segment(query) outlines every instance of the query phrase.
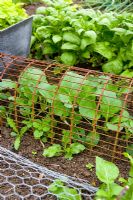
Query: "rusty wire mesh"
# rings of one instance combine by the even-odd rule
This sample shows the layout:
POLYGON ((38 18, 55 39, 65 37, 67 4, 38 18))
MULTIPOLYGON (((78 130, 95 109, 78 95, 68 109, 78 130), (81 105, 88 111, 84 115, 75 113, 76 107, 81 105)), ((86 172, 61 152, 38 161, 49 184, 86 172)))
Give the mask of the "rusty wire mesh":
POLYGON ((85 180, 73 178, 73 177, 63 175, 59 173, 51 171, 46 168, 29 161, 29 160, 6 149, 0 146, 0 200, 55 200, 57 199, 56 195, 53 195, 49 190, 50 185, 56 180, 60 180, 66 186, 70 188, 74 188, 81 195, 83 199, 88 200, 92 200, 94 197, 95 193, 97 189, 88 184, 85 180))
MULTIPOLYGON (((6 118, 10 116, 14 121, 18 129, 18 131, 22 129, 30 119, 31 123, 35 122, 45 127, 40 136, 42 140, 50 144, 58 143, 64 145, 64 140, 67 141, 67 145, 77 142, 84 144, 86 148, 86 156, 88 156, 88 150, 91 156, 100 155, 109 159, 110 160, 114 160, 116 159, 126 161, 122 153, 126 151, 133 153, 133 79, 123 77, 86 69, 74 67, 68 67, 60 64, 43 62, 24 58, 0 54, 0 57, 2 69, 0 78, 1 82, 1 94, 4 90, 4 96, 0 100, 2 106, 2 110, 6 109, 6 116, 4 113, 1 117, 1 122, 3 125, 7 124, 6 118), (4 82, 9 83, 7 89, 4 82)), ((36 137, 35 126, 31 126, 25 131, 34 133, 35 138, 36 137)))

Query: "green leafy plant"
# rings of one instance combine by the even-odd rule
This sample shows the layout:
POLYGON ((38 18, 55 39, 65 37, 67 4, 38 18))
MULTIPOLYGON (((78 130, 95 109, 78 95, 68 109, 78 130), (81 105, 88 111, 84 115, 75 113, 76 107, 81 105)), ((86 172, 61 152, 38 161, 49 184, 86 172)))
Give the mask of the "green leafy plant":
POLYGON ((104 183, 99 189, 96 194, 97 198, 95 199, 100 199, 98 198, 111 200, 115 199, 116 196, 118 196, 122 189, 122 187, 115 183, 115 181, 119 174, 119 170, 117 166, 114 164, 110 162, 106 161, 99 157, 96 157, 96 174, 99 180, 104 183))
MULTIPOLYGON (((11 94, 10 90, 14 89, 15 87, 16 89, 16 83, 12 81, 9 79, 3 79, 1 83, 0 81, 0 100, 4 101, 8 101, 6 100, 11 99, 11 94)), ((7 117, 7 113, 5 112, 7 112, 7 108, 3 105, 1 105, 0 108, 0 117, 4 119, 5 118, 7 117)), ((8 107, 9 107, 9 110, 13 109, 12 108, 12 103, 10 103, 8 107)))
MULTIPOLYGON (((122 181, 120 186, 120 184, 119 181, 117 179, 119 175, 119 170, 117 166, 113 163, 105 160, 99 157, 96 157, 96 173, 97 177, 102 183, 98 189, 96 193, 95 198, 97 200, 120 200, 118 199, 127 200, 132 200, 133 194, 133 159, 129 154, 125 153, 124 152, 124 156, 127 157, 130 161, 130 167, 129 176, 128 180, 121 178, 122 181), (117 184, 116 182, 117 180, 117 184), (123 181, 123 185, 122 183, 123 181)), ((53 194, 60 200, 64 200, 68 199, 77 200, 82 199, 82 197, 74 188, 70 188, 64 185, 64 184, 61 180, 57 179, 50 185, 49 184, 48 191, 53 194)), ((88 163, 87 167, 90 169, 88 170, 93 169, 91 168, 95 166, 89 163, 88 163)))
POLYGON ((0 0, 0 10, 1 14, 0 19, 0 30, 2 30, 9 27, 10 26, 19 22, 27 18, 29 16, 25 13, 27 12, 22 8, 20 4, 16 4, 11 1, 13 0, 0 0))
POLYGON ((52 157, 61 155, 62 151, 61 145, 57 144, 53 144, 53 145, 49 147, 46 149, 44 149, 43 156, 48 157, 52 157))
POLYGON ((46 1, 49 7, 42 7, 38 8, 34 17, 33 24, 33 33, 31 45, 31 52, 32 56, 39 59, 43 59, 46 57, 56 60, 68 65, 75 65, 79 63, 87 63, 95 69, 95 67, 100 68, 105 72, 117 74, 122 74, 126 69, 125 75, 127 75, 128 69, 132 78, 132 69, 133 65, 132 54, 132 42, 133 36, 132 23, 133 19, 131 13, 123 12, 124 13, 108 12, 104 12, 96 11, 92 9, 84 9, 81 7, 74 4, 70 1, 61 0, 55 1, 46 1))
POLYGON ((11 135, 14 136, 15 136, 15 140, 14 145, 15 150, 18 150, 20 146, 21 140, 24 134, 28 131, 28 127, 26 126, 25 126, 20 129, 19 130, 17 126, 16 125, 16 124, 13 119, 12 119, 8 117, 7 120, 7 122, 10 127, 15 132, 11 132, 11 135))
POLYGON ((54 144, 46 149, 44 149, 43 156, 48 157, 60 156, 64 151, 65 155, 65 158, 69 159, 70 161, 73 157, 73 155, 78 154, 83 151, 85 150, 85 146, 79 143, 71 143, 73 144, 69 145, 70 146, 66 148, 62 148, 61 145, 57 144, 54 144))
POLYGON ((83 151, 85 150, 85 146, 79 143, 72 143, 70 146, 65 149, 65 158, 69 159, 70 161, 73 157, 73 155, 78 154, 83 151))
POLYGON ((82 200, 81 194, 79 194, 77 190, 64 185, 64 184, 61 180, 57 179, 50 185, 49 184, 48 191, 51 193, 55 195, 57 195, 55 196, 59 199, 57 200, 82 200))
POLYGON ((119 183, 120 184, 116 183, 116 181, 119 175, 119 171, 118 167, 114 164, 103 159, 99 157, 96 157, 96 174, 99 180, 103 183, 99 188, 96 194, 96 199, 99 200, 99 199, 104 200, 113 200, 120 199, 125 200, 127 199, 132 200, 133 194, 133 189, 132 191, 133 185, 133 159, 128 153, 124 153, 124 156, 129 159, 130 162, 130 166, 129 177, 127 180, 123 178, 120 178, 119 181, 124 184, 123 185, 119 183))
POLYGON ((128 77, 129 78, 133 78, 133 71, 131 69, 131 71, 129 69, 125 70, 122 74, 121 72, 121 76, 128 77))
POLYGON ((129 177, 126 183, 126 184, 130 186, 133 185, 133 157, 128 154, 129 153, 124 153, 124 156, 129 159, 130 163, 130 166, 129 177))

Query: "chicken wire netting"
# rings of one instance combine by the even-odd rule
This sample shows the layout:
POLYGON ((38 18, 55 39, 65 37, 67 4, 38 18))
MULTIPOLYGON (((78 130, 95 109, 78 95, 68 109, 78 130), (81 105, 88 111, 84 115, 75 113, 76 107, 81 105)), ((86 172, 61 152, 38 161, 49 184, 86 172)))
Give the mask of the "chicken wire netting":
POLYGON ((132 12, 133 10, 133 4, 132 0, 84 0, 84 1, 82 0, 81 2, 83 6, 84 6, 98 10, 101 10, 107 12, 114 11, 120 13, 125 12, 123 11, 132 12))
MULTIPOLYGON (((76 190, 78 194, 82 196, 82 199, 89 200, 90 200, 94 199, 95 193, 97 189, 88 184, 87 181, 81 179, 77 179, 72 177, 66 176, 62 174, 49 170, 46 168, 36 164, 23 157, 16 154, 0 146, 0 200, 56 200, 57 196, 52 194, 49 190, 50 185, 57 179, 61 181, 64 185, 68 187, 76 190)), ((69 194, 69 199, 79 199, 75 193, 75 195, 69 194)))
MULTIPOLYGON (((33 134, 34 138, 39 140, 43 143, 51 145, 56 144, 56 150, 59 150, 58 155, 65 155, 66 158, 71 159, 73 155, 83 151, 85 156, 93 156, 100 155, 109 160, 119 160, 126 161, 122 153, 126 151, 130 154, 133 154, 133 79, 86 69, 75 67, 70 67, 55 63, 50 63, 2 54, 0 54, 1 65, 0 100, 1 105, 0 109, 2 126, 7 126, 11 128, 12 135, 14 135, 16 139, 15 148, 18 149, 18 146, 25 134, 33 134)), ((44 156, 51 156, 48 152, 44 152, 44 156)))

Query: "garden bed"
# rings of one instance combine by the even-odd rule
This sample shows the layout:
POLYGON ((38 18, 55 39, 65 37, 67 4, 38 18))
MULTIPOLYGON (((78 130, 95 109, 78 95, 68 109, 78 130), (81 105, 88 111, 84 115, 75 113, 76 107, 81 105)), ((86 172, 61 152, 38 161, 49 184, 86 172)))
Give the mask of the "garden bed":
MULTIPOLYGON (((92 163, 95 167, 95 161, 94 154, 92 151, 92 155, 87 151, 82 153, 78 155, 75 155, 73 159, 70 161, 66 159, 62 156, 53 158, 45 158, 42 154, 42 146, 40 142, 39 141, 35 141, 33 135, 30 133, 25 135, 22 141, 21 147, 20 148, 18 152, 14 150, 13 145, 14 139, 10 137, 11 130, 4 127, 1 128, 0 140, 0 144, 4 147, 20 155, 33 161, 34 162, 46 167, 57 172, 65 174, 73 177, 80 178, 87 180, 90 184, 94 186, 98 186, 99 184, 98 180, 97 180, 94 167, 92 171, 89 171, 86 167, 87 162, 88 163, 92 163), (37 154, 35 155, 31 152, 36 152, 37 154)), ((128 174, 129 168, 129 164, 123 161, 115 161, 116 165, 119 167, 120 171, 120 176, 126 178, 128 174)), ((103 155, 104 151, 98 152, 100 153, 96 153, 97 156, 103 155)), ((104 156, 105 159, 108 159, 108 156, 104 156)), ((49 145, 45 145, 46 148, 49 145)))
MULTIPOLYGON (((50 144, 50 138, 45 144, 40 141, 34 139, 32 130, 28 131, 22 139, 19 151, 15 151, 21 155, 49 168, 62 173, 79 178, 87 179, 92 185, 98 186, 98 182, 95 175, 95 168, 91 171, 87 170, 86 165, 87 163, 91 163, 95 165, 95 156, 100 156, 110 161, 113 157, 112 155, 113 149, 115 136, 116 132, 109 131, 109 134, 105 133, 105 132, 98 129, 97 124, 96 126, 97 130, 100 136, 99 142, 95 144, 93 148, 87 148, 87 150, 82 153, 78 155, 74 155, 74 158, 70 161, 61 156, 53 158, 46 158, 42 156, 43 149, 47 148, 50 144)), ((21 72, 26 70, 28 66, 35 66, 44 70, 46 69, 46 73, 49 83, 58 85, 62 76, 62 73, 66 73, 63 71, 58 74, 53 74, 55 67, 64 67, 66 66, 43 62, 15 57, 9 57, 14 60, 12 64, 7 65, 7 69, 4 72, 3 77, 10 79, 13 81, 18 81, 18 76, 20 77, 21 72), (48 66, 50 67, 50 70, 47 69, 48 66)), ((127 173, 129 168, 128 163, 123 161, 124 159, 122 152, 125 151, 126 144, 127 140, 122 140, 119 136, 117 147, 114 158, 117 159, 116 163, 120 169, 121 174, 119 175, 126 177, 128 173, 127 173)), ((1 134, 0 141, 1 145, 5 147, 10 150, 14 151, 13 142, 14 142, 14 138, 12 138, 10 134, 13 131, 7 127, 6 129, 7 125, 4 121, 5 129, 3 126, 1 129, 1 134)), ((61 119, 57 115, 55 120, 58 120, 58 128, 56 125, 54 128, 56 135, 54 138, 55 143, 61 143, 61 134, 63 134, 61 131, 64 129, 69 131, 69 127, 61 123, 61 119)), ((132 115, 132 92, 127 100, 125 94, 121 98, 125 100, 125 104, 127 101, 127 107, 129 111, 130 115, 132 115)), ((20 114, 20 102, 17 102, 18 124, 19 130, 23 124, 21 124, 21 121, 26 118, 20 114)), ((8 108, 9 101, 5 99, 1 101, 1 104, 6 106, 7 111, 12 119, 16 119, 14 113, 8 111, 9 107, 8 108)), ((91 122, 82 124, 82 128, 87 129, 87 132, 91 130, 90 124, 91 122)), ((80 70, 73 68, 80 74, 84 75, 89 71, 80 70)), ((39 106, 34 104, 36 114, 34 112, 35 118, 38 113, 39 106)), ((113 83, 113 87, 115 81, 120 78, 120 80, 124 78, 114 76, 113 83)), ((32 74, 31 72, 32 68, 31 70, 25 74, 27 77, 27 73, 30 73, 29 75, 33 75, 32 76, 34 82, 34 75, 38 74, 32 74)), ((125 79, 124 86, 129 85, 128 79, 125 79)), ((102 117, 102 121, 97 123, 103 127, 104 121, 102 117)), ((12 89, 11 96, 12 94, 12 98, 16 93, 12 89)), ((8 56, 4 56, 3 60, 7 61, 8 56)), ((95 74, 97 72, 90 71, 89 73, 95 74)), ((129 141, 132 145, 132 136, 129 141)), ((31 87, 30 83, 29 81, 27 87, 31 87)), ((82 123, 87 120, 82 119, 82 123)), ((122 130, 120 134, 125 134, 122 130)), ((69 123, 69 116, 68 119, 66 118, 69 123)), ((9 58, 9 64, 11 61, 9 58)), ((40 115, 40 119, 43 117, 40 115)), ((83 142, 78 139, 79 142, 83 142)), ((36 71, 39 73, 41 71, 36 71)), ((82 77, 80 75, 80 80, 82 77)), ((69 71, 69 68, 66 70, 69 71)), ((9 82, 6 83, 9 85, 9 82)), ((92 82, 96 80, 92 80, 92 82)), ((105 76, 102 77, 105 78, 105 76)))
MULTIPOLYGON (((99 156, 107 160, 115 162, 120 170, 120 177, 128 178, 129 164, 123 155, 125 151, 133 153, 133 139, 132 135, 133 131, 133 93, 131 89, 133 84, 133 80, 126 78, 99 72, 102 70, 98 67, 108 59, 111 65, 118 65, 126 69, 124 64, 129 65, 129 70, 132 64, 130 57, 128 61, 123 58, 124 52, 120 51, 123 54, 121 60, 117 59, 112 62, 112 57, 114 60, 115 51, 110 54, 110 46, 108 42, 101 46, 97 49, 97 45, 95 45, 95 54, 99 60, 100 64, 93 58, 87 59, 88 53, 88 45, 84 44, 90 36, 92 47, 96 40, 94 31, 87 32, 85 31, 81 42, 87 50, 83 56, 88 61, 85 63, 82 58, 78 65, 72 53, 70 56, 70 45, 74 45, 72 51, 77 51, 77 45, 72 44, 65 43, 66 46, 61 47, 64 53, 68 53, 67 57, 62 57, 66 64, 71 64, 66 62, 71 55, 77 67, 71 67, 55 64, 31 60, 16 57, 12 57, 12 61, 5 64, 3 69, 0 83, 4 85, 4 89, 0 89, 1 101, 0 99, 2 117, 0 117, 0 145, 43 166, 60 173, 87 180, 92 186, 99 186, 99 182, 96 176, 95 167, 95 157, 99 156), (46 153, 53 143, 59 146, 60 151, 51 158, 46 158, 46 156, 50 157, 50 150, 46 153), (82 149, 73 152, 71 146, 74 144, 82 149), (96 64, 95 68, 96 72, 92 71, 93 67, 91 67, 87 71, 88 66, 92 66, 96 64), (89 162, 92 166, 88 170, 86 166, 89 162), (56 100, 58 105, 54 108, 56 100), (30 81, 28 75, 32 77, 30 81), (110 101, 111 97, 115 101, 110 101), (90 83, 86 85, 85 81, 90 83), (65 88, 68 83, 68 89, 65 88), (106 49, 108 54, 106 56, 106 49), (11 80, 6 81, 7 78, 11 80), (66 52, 67 48, 69 52, 66 52), (8 83, 11 81, 11 85, 8 83), (87 85, 89 89, 86 89, 87 85)), ((38 7, 44 5, 40 3, 36 3, 31 5, 25 6, 28 14, 32 15, 38 7)), ((58 35, 52 40, 52 45, 54 45, 62 40, 68 42, 67 33, 63 35, 63 39, 58 35)), ((107 66, 105 72, 120 74, 122 70, 116 72, 115 67, 108 71, 107 66)), ((43 52, 42 57, 38 57, 38 52, 37 59, 45 58, 49 60, 52 57, 43 52)), ((47 39, 45 48, 43 49, 41 42, 41 50, 51 50, 47 39)), ((26 189, 18 188, 21 195, 25 195, 26 189)), ((7 62, 8 55, 0 55, 3 59, 7 62)), ((4 191, 8 189, 6 184, 0 189, 4 191)), ((80 44, 79 39, 76 32, 76 43, 80 44)), ((40 9, 38 15, 46 11, 40 9)), ((38 44, 32 43, 36 46, 35 51, 38 50, 38 44)), ((44 199, 55 199, 49 196, 44 199)), ((39 194, 40 189, 39 188, 35 191, 39 194)), ((54 57, 58 56, 55 52, 54 57)), ((34 47, 33 49, 33 58, 34 56, 34 47)), ((105 24, 97 24, 101 26, 105 24)), ((132 33, 129 30, 129 35, 132 33)), ((38 22, 33 25, 36 26, 38 22)), ((73 40, 72 37, 68 39, 73 40)), ((33 199, 33 195, 30 199, 33 199)))

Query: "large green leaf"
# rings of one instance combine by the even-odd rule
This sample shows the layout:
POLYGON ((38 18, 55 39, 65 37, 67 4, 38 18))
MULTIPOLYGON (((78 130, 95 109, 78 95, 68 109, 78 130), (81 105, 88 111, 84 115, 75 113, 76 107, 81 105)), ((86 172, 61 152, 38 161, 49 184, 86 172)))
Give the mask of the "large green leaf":
POLYGON ((77 142, 75 143, 73 143, 69 146, 71 147, 66 148, 65 151, 65 158, 72 160, 70 159, 72 159, 74 154, 78 154, 83 151, 85 150, 85 146, 84 145, 77 142))
POLYGON ((119 174, 119 170, 117 166, 111 162, 106 161, 103 159, 99 157, 96 157, 96 174, 99 180, 107 184, 109 184, 113 183, 118 176, 119 174))
POLYGON ((59 35, 54 35, 52 38, 53 42, 56 43, 60 42, 62 39, 63 38, 59 35))
POLYGON ((0 82, 0 90, 8 89, 12 89, 16 88, 17 85, 16 82, 9 79, 2 79, 2 82, 0 82))
POLYGON ((58 144, 53 144, 53 145, 49 147, 46 149, 44 149, 43 154, 43 156, 48 157, 52 157, 61 155, 62 151, 62 149, 60 145, 58 144))
POLYGON ((99 143, 100 137, 100 135, 98 133, 94 132, 89 132, 86 137, 85 141, 88 142, 89 147, 90 146, 95 146, 99 143))
POLYGON ((110 19, 109 19, 106 17, 102 17, 101 20, 98 21, 99 26, 100 25, 103 25, 109 27, 110 27, 111 23, 110 19))
MULTIPOLYGON (((46 77, 43 71, 37 68, 33 67, 29 67, 26 71, 22 72, 19 80, 19 84, 23 85, 24 86, 37 86, 38 83, 42 81, 47 82, 46 77)), ((27 90, 27 87, 26 88, 27 90)))
POLYGON ((122 61, 118 58, 117 59, 110 61, 106 63, 102 66, 103 71, 108 73, 119 74, 121 73, 123 69, 123 65, 122 61))
POLYGON ((46 102, 52 103, 54 98, 57 87, 56 85, 51 85, 47 83, 43 82, 41 82, 38 86, 39 90, 38 88, 40 94, 48 101, 46 102))
POLYGON ((96 41, 97 36, 95 32, 91 30, 84 32, 84 37, 86 37, 90 39, 90 44, 94 44, 96 41))
POLYGON ((123 187, 115 183, 111 183, 113 184, 110 184, 110 193, 113 195, 111 196, 115 195, 113 196, 118 196, 122 190, 123 188, 123 187))
POLYGON ((81 50, 85 50, 86 47, 91 44, 94 43, 94 39, 88 37, 84 37, 81 39, 81 43, 80 48, 81 50))
POLYGON ((49 43, 45 44, 42 52, 43 55, 51 54, 55 53, 57 49, 55 48, 56 47, 51 44, 47 44, 49 43))
POLYGON ((110 48, 110 43, 108 42, 97 42, 94 47, 94 51, 100 54, 104 57, 108 59, 111 59, 114 55, 114 54, 111 47, 110 48))
POLYGON ((109 122, 107 124, 106 122, 106 127, 110 130, 115 131, 119 131, 117 130, 121 131, 123 128, 122 124, 119 128, 118 124, 114 124, 109 122))
POLYGON ((61 60, 64 64, 69 65, 75 65, 76 63, 76 61, 77 57, 75 53, 71 52, 65 52, 61 54, 61 60))
POLYGON ((65 116, 65 117, 70 115, 70 109, 68 107, 64 106, 64 104, 59 100, 54 100, 53 108, 54 112, 55 115, 60 116, 60 117, 65 116))
POLYGON ((71 98, 73 98, 78 93, 80 88, 81 88, 83 80, 84 80, 84 77, 72 71, 68 72, 67 72, 63 78, 63 79, 60 85, 60 90, 59 88, 60 93, 66 94, 71 98))
POLYGON ((115 92, 108 91, 104 91, 104 93, 102 97, 102 100, 100 105, 100 109, 102 116, 103 116, 108 119, 108 118, 113 117, 114 114, 119 112, 122 108, 122 101, 119 99, 117 97, 115 92))
POLYGON ((50 37, 51 35, 51 27, 47 26, 41 26, 37 28, 36 33, 39 39, 41 39, 43 41, 45 39, 50 37))
POLYGON ((80 43, 80 39, 76 33, 70 32, 64 32, 63 36, 63 40, 71 43, 79 45, 80 43))
POLYGON ((65 107, 70 108, 74 107, 73 106, 72 101, 73 100, 70 96, 62 94, 60 94, 58 95, 60 100, 62 101, 60 102, 63 102, 65 107))
POLYGON ((100 118, 100 114, 101 113, 97 112, 96 111, 97 106, 95 101, 95 97, 91 96, 86 98, 85 98, 80 101, 79 104, 79 111, 82 116, 85 117, 89 118, 91 120, 95 119, 96 117, 96 119, 100 118))
MULTIPOLYGON (((129 78, 133 78, 133 71, 131 69, 131 71, 127 69, 128 70, 125 70, 122 74, 121 72, 121 76, 128 77, 129 78)), ((132 64, 132 66, 133 66, 133 65, 132 64)))
POLYGON ((129 113, 127 112, 129 111, 124 110, 120 119, 120 116, 115 116, 111 119, 111 123, 118 123, 119 121, 124 122, 128 121, 130 117, 129 113))
POLYGON ((37 130, 35 130, 33 134, 34 134, 34 138, 36 139, 40 139, 41 136, 43 136, 43 131, 37 130))
POLYGON ((79 50, 79 47, 76 45, 69 42, 62 44, 61 49, 66 50, 79 50))
POLYGON ((126 44, 127 44, 132 37, 133 35, 133 31, 128 30, 123 28, 113 28, 112 31, 114 31, 116 35, 119 35, 122 41, 126 44))

